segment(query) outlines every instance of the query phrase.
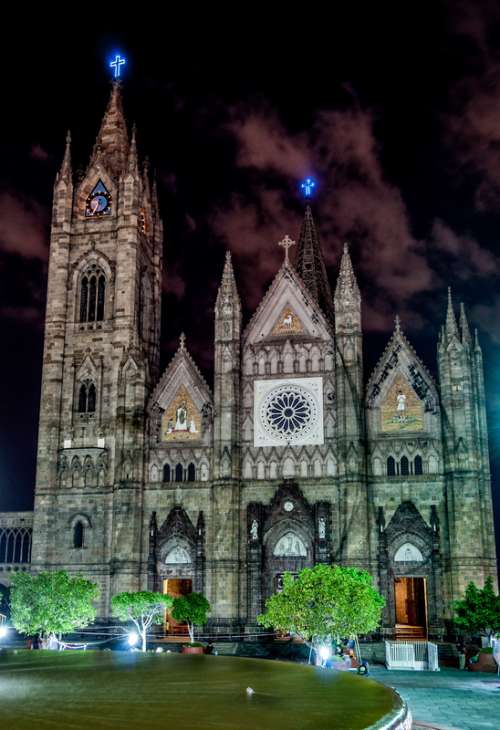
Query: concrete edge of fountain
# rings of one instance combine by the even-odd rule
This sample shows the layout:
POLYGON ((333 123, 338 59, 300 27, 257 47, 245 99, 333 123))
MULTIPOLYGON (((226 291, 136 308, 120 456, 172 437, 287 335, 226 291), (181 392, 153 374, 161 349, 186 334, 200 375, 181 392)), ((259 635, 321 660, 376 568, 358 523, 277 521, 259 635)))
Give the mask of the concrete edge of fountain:
POLYGON ((371 725, 369 730, 411 730, 413 725, 413 721, 411 712, 406 702, 396 689, 385 686, 396 695, 401 705, 388 713, 382 718, 374 724, 371 725))

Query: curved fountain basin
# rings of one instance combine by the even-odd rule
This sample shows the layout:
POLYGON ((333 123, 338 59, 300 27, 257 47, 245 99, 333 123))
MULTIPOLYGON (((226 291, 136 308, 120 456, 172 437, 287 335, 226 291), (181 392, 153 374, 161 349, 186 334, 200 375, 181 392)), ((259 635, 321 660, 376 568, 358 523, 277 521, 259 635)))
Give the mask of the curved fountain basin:
POLYGON ((21 652, 0 657, 0 726, 16 730, 38 727, 50 727, 92 730, 106 728, 153 730, 157 728, 247 730, 274 730, 279 727, 304 730, 379 728, 410 728, 411 721, 400 697, 392 690, 368 678, 285 662, 239 658, 166 654, 155 655, 124 652, 21 652), (253 694, 245 690, 251 686, 253 694))

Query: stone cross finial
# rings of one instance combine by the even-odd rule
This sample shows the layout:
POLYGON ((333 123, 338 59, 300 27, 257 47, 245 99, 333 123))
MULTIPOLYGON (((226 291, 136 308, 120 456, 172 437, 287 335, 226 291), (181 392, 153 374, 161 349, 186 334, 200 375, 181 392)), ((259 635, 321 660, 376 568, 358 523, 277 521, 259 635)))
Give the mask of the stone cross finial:
POLYGON ((395 320, 395 331, 396 333, 400 333, 401 329, 400 324, 400 319, 399 315, 396 315, 395 320))
POLYGON ((291 239, 288 235, 288 234, 277 244, 286 250, 285 251, 285 265, 289 265, 289 249, 297 243, 291 239))
POLYGON ((186 337, 184 333, 182 332, 179 339, 180 347, 181 350, 184 350, 185 348, 186 337))

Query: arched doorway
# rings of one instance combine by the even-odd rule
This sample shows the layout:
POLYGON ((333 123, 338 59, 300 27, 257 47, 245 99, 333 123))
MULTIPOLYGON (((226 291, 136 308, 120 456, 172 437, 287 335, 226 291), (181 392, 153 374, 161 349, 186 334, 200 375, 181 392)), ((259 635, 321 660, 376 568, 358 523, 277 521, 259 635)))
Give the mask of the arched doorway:
POLYGON ((312 543, 303 526, 290 520, 283 520, 274 525, 264 537, 264 560, 263 583, 263 594, 264 600, 280 590, 284 573, 288 572, 296 576, 302 569, 313 565, 313 550, 312 543))

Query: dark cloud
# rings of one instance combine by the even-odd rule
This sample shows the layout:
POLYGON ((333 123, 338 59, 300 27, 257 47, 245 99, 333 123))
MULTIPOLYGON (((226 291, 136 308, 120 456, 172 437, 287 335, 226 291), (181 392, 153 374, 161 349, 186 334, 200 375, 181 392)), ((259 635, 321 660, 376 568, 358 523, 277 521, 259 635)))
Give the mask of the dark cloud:
POLYGON ((0 196, 0 252, 15 254, 24 258, 46 260, 48 256, 47 233, 46 228, 48 216, 47 210, 34 200, 9 192, 2 192, 0 196))

